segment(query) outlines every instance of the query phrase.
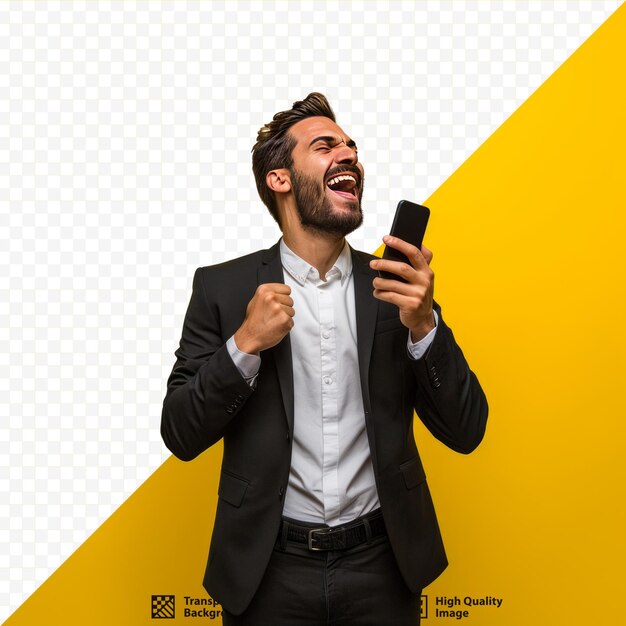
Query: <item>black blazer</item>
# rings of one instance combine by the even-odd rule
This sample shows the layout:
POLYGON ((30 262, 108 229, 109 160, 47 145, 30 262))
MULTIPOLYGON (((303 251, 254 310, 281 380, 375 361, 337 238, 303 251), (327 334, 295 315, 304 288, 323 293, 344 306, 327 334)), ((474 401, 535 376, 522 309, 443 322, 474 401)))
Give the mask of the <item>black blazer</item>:
MULTIPOLYGON (((290 467, 295 399, 289 336, 262 354, 256 389, 251 388, 237 370, 224 344, 243 322, 247 306, 259 284, 284 281, 278 243, 272 247, 222 264, 197 269, 193 282, 193 291, 163 406, 161 432, 166 445, 181 460, 191 460, 223 437, 224 447, 217 511, 204 585, 213 598, 235 615, 245 611, 265 572, 278 532, 290 467)), ((407 356, 407 330, 399 320, 397 307, 374 299, 371 284, 376 274, 369 266, 370 255, 352 250, 357 323, 359 367, 366 425, 379 498, 389 538, 400 570, 409 588, 416 593, 437 577, 447 564, 436 516, 412 430, 414 408, 432 434, 452 449, 468 454, 483 438, 487 415, 487 402, 479 384, 436 306, 440 324, 427 354, 417 362, 407 356)))

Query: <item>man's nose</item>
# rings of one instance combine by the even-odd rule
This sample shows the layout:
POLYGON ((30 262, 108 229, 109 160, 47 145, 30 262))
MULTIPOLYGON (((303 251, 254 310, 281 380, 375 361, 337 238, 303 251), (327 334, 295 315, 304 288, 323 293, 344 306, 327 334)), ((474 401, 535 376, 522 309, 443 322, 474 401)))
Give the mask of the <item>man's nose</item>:
POLYGON ((336 154, 335 159, 337 163, 346 164, 356 165, 358 161, 358 155, 356 150, 354 147, 350 147, 344 142, 338 146, 336 154))

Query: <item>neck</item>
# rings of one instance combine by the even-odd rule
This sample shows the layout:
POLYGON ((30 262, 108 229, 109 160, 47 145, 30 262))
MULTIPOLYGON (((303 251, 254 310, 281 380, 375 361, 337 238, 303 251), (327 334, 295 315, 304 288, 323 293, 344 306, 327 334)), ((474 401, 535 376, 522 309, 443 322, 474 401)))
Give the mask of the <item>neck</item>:
POLYGON ((297 255, 316 269, 319 273, 321 279, 324 280, 327 273, 335 263, 345 244, 345 237, 336 238, 318 233, 308 233, 307 231, 301 230, 298 237, 294 232, 283 232, 283 238, 286 245, 297 255))

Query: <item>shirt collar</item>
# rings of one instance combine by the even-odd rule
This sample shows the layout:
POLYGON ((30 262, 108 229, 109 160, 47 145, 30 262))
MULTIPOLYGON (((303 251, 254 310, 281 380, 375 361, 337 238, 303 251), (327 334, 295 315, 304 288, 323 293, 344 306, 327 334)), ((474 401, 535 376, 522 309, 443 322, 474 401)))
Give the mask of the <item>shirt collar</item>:
MULTIPOLYGON (((287 246, 281 237, 280 244, 280 250, 282 266, 299 284, 304 285, 309 275, 313 281, 320 278, 316 269, 307 262, 298 256, 287 246)), ((326 278, 330 277, 334 272, 338 272, 342 286, 350 276, 353 268, 351 251, 347 241, 344 246, 333 266, 328 272, 326 278)))

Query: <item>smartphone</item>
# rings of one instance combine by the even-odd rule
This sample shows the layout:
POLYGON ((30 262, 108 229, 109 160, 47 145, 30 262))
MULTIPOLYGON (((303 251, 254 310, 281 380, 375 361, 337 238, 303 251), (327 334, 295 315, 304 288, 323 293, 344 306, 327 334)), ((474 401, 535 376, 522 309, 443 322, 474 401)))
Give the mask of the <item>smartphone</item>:
MULTIPOLYGON (((392 236, 397 237, 419 248, 421 248, 429 217, 430 211, 427 207, 405 200, 401 200, 398 205, 390 232, 392 236)), ((409 260, 405 255, 391 247, 386 246, 383 253, 383 259, 398 261, 410 264, 409 260)), ((399 275, 384 271, 380 272, 381 277, 404 281, 399 275)))

